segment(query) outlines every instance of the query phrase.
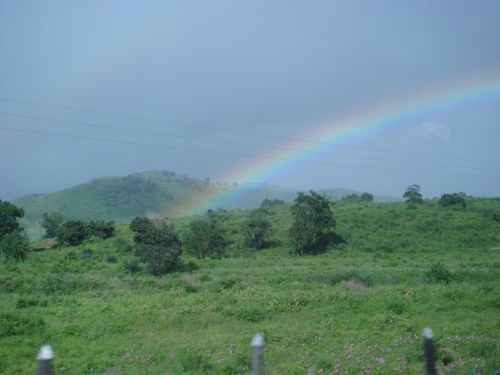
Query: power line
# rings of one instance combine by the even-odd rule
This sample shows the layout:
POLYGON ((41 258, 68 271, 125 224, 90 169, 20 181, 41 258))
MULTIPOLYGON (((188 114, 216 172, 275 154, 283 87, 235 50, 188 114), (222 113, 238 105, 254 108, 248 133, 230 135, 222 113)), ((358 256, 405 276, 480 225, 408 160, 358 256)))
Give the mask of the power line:
POLYGON ((285 158, 262 155, 211 150, 173 146, 150 143, 137 142, 133 141, 125 141, 96 137, 73 135, 61 133, 34 130, 5 127, 0 127, 0 130, 23 133, 28 133, 42 135, 95 141, 109 143, 152 147, 164 149, 179 150, 184 151, 217 154, 229 156, 237 156, 256 159, 263 159, 283 161, 313 164, 367 169, 384 170, 399 172, 444 175, 452 175, 464 177, 474 177, 500 179, 500 176, 487 175, 464 174, 449 172, 440 172, 384 167, 369 166, 350 164, 336 163, 332 162, 285 158))
MULTIPOLYGON (((192 136, 173 134, 161 131, 155 131, 139 129, 133 129, 78 121, 66 120, 7 112, 0 112, 0 116, 6 116, 34 120, 38 120, 56 123, 69 124, 86 127, 97 128, 121 131, 138 134, 159 135, 176 138, 198 140, 238 145, 265 148, 269 148, 269 146, 260 144, 223 140, 206 137, 192 136)), ((500 172, 500 170, 494 168, 474 167, 459 165, 452 165, 418 161, 404 160, 366 156, 338 153, 309 150, 286 147, 273 145, 273 149, 279 149, 303 153, 308 153, 329 156, 339 156, 378 161, 383 161, 439 167, 479 170, 500 172)))
POLYGON ((37 102, 5 97, 0 97, 1 101, 16 103, 49 108, 60 109, 75 112, 92 114, 131 120, 138 121, 171 125, 215 131, 219 132, 253 136, 284 140, 305 143, 348 148, 369 151, 394 154, 398 154, 429 158, 434 158, 476 163, 481 163, 499 165, 500 163, 491 161, 478 160, 452 157, 406 152, 360 146, 348 145, 319 141, 305 140, 292 137, 281 136, 265 133, 261 133, 202 125, 192 123, 169 120, 157 119, 134 115, 129 115, 112 112, 94 110, 62 105, 37 102))

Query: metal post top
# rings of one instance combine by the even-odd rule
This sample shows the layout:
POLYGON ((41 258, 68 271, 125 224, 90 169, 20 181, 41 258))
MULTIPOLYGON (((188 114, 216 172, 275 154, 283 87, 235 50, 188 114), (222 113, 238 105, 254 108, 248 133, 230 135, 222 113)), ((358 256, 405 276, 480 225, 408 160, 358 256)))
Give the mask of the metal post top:
POLYGON ((254 347, 260 347, 264 346, 264 337, 262 334, 258 334, 254 336, 251 342, 251 346, 254 347))
POLYGON ((50 345, 43 345, 40 350, 37 356, 37 360, 49 360, 53 359, 54 355, 52 349, 50 345))

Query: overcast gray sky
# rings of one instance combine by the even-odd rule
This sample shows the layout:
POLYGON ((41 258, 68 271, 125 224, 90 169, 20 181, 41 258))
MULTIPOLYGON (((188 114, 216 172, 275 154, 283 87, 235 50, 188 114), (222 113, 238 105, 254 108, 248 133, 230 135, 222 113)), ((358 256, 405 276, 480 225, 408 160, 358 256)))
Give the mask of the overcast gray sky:
MULTIPOLYGON (((0 0, 0 99, 0 118, 0 200, 31 193, 55 191, 99 176, 122 175, 144 170, 163 169, 197 177, 227 180, 239 175, 260 157, 274 156, 281 147, 290 147, 290 138, 301 137, 336 119, 371 108, 384 108, 399 99, 484 76, 500 79, 500 1, 488 1, 254 1, 8 1, 0 0), (60 106, 112 113, 123 117, 69 110, 60 106), (56 107, 27 104, 22 102, 50 103, 56 107), (144 118, 166 120, 152 123, 144 118)), ((307 154, 299 156, 314 163, 287 162, 285 167, 254 181, 298 189, 342 187, 399 197, 409 184, 419 183, 426 198, 455 190, 475 195, 500 195, 500 95, 443 110, 431 111, 400 119, 399 125, 344 140, 344 144, 321 149, 334 155, 307 154)))

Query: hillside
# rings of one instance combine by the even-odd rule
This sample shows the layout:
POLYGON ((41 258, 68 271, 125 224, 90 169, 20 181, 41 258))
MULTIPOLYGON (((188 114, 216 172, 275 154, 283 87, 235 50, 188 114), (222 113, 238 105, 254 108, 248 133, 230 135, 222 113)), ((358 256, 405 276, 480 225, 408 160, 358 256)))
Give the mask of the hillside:
MULTIPOLYGON (((338 373, 417 374, 423 372, 421 331, 425 326, 434 329, 439 373, 468 374, 474 373, 493 374, 499 370, 498 339, 500 332, 498 321, 500 274, 500 199, 467 199, 468 208, 442 208, 434 201, 426 201, 423 207, 409 211, 404 203, 337 203, 332 206, 339 235, 347 241, 317 256, 296 256, 288 245, 287 232, 292 220, 288 205, 274 206, 270 213, 274 229, 274 247, 255 252, 242 246, 241 227, 249 212, 240 210, 224 213, 224 228, 229 241, 224 258, 199 260, 183 255, 184 261, 196 263, 199 268, 189 272, 179 272, 159 277, 148 274, 144 268, 134 275, 126 273, 123 266, 132 256, 131 235, 126 224, 119 224, 117 238, 107 240, 94 240, 83 245, 35 252, 23 263, 0 263, 0 374, 35 374, 35 356, 41 344, 50 343, 56 352, 55 369, 57 374, 248 374, 251 336, 262 331, 266 338, 265 360, 268 374, 315 374, 338 373)), ((172 220, 175 228, 182 233, 192 218, 184 217, 172 220)))
MULTIPOLYGON (((279 199, 290 203, 295 197, 297 192, 270 186, 234 186, 227 184, 213 183, 167 171, 147 171, 123 177, 104 177, 54 193, 30 195, 14 200, 14 204, 25 209, 27 222, 32 224, 37 222, 45 212, 57 211, 63 214, 66 218, 77 218, 86 220, 99 219, 125 221, 137 216, 152 215, 175 217, 183 214, 182 208, 187 207, 194 201, 200 201, 217 193, 226 192, 236 189, 240 192, 235 200, 225 204, 218 208, 230 209, 258 207, 264 199, 279 199)), ((345 195, 354 192, 346 189, 332 189, 323 191, 333 199, 338 199, 345 195)), ((375 197, 376 200, 388 200, 383 197, 375 197)))

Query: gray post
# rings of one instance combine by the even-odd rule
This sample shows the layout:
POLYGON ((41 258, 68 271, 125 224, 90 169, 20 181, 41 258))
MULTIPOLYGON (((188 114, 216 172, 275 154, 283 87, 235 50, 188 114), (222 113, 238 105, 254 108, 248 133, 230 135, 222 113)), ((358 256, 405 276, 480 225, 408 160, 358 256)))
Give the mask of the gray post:
POLYGON ((253 337, 251 344, 252 351, 251 360, 251 375, 260 375, 264 374, 264 337, 262 334, 258 334, 253 337))
POLYGON ((43 345, 40 350, 37 356, 38 366, 38 375, 53 375, 53 369, 52 360, 54 355, 53 354, 52 348, 48 345, 43 345))
POLYGON ((435 364, 435 360, 433 340, 433 334, 431 329, 428 327, 423 330, 424 344, 424 352, 426 368, 426 375, 437 375, 435 364))

